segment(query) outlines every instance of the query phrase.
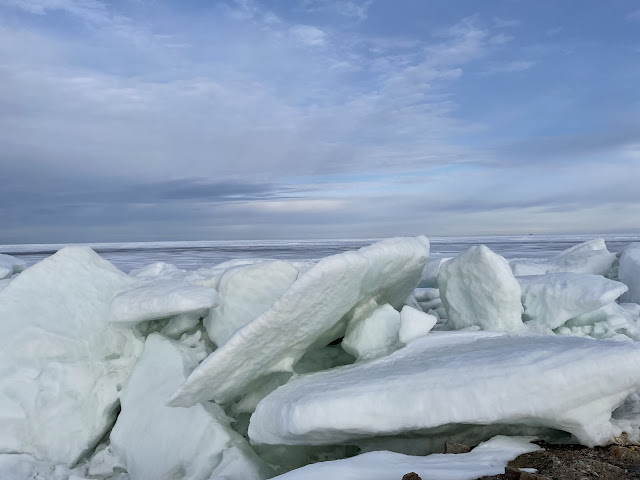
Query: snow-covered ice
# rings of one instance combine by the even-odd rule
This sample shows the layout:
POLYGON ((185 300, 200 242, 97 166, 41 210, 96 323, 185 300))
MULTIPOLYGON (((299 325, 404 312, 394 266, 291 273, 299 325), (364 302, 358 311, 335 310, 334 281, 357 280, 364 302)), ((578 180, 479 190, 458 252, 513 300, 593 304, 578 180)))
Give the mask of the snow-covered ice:
POLYGON ((209 309, 215 307, 218 303, 218 296, 216 291, 211 288, 195 285, 185 282, 169 280, 162 280, 145 284, 120 293, 112 300, 109 311, 109 322, 139 322, 167 318, 175 315, 209 309))
POLYGON ((461 255, 443 264, 438 275, 438 283, 441 297, 449 323, 454 328, 459 329, 471 326, 478 326, 487 330, 517 330, 522 328, 522 318, 521 289, 506 260, 493 252, 487 246, 481 245, 472 247, 461 255))
POLYGON ((350 322, 342 342, 343 349, 359 360, 367 360, 389 354, 396 350, 399 346, 400 313, 389 304, 385 304, 374 310, 370 315, 355 322, 350 322))
POLYGON ((568 320, 575 317, 598 309, 614 301, 627 290, 627 286, 599 275, 571 273, 553 273, 551 274, 525 276, 517 277, 522 290, 522 299, 525 319, 532 325, 554 329, 560 326, 568 320))
POLYGON ((13 274, 21 272, 26 268, 26 264, 24 261, 12 256, 4 254, 0 254, 0 280, 11 277, 13 274))
POLYGON ((392 355, 366 363, 303 376, 277 389, 259 404, 250 422, 249 435, 253 442, 276 444, 330 444, 379 435, 392 435, 453 424, 517 424, 545 426, 569 432, 585 445, 605 444, 621 433, 610 422, 611 412, 629 395, 640 388, 640 345, 633 342, 600 341, 576 337, 516 336, 495 332, 441 332, 417 339, 392 355))
POLYGON ((276 300, 288 289, 298 276, 298 270, 289 263, 284 261, 273 261, 244 266, 232 267, 222 275, 218 285, 218 290, 221 304, 216 308, 211 310, 204 323, 210 338, 216 345, 221 345, 240 328, 256 318, 273 305, 276 300))
POLYGON ((236 453, 244 462, 253 463, 265 473, 271 473, 251 450, 245 439, 229 428, 229 421, 222 408, 215 404, 207 402, 188 408, 172 408, 165 405, 166 398, 185 380, 188 374, 207 354, 204 344, 198 340, 199 331, 193 338, 184 339, 182 343, 168 339, 158 334, 151 334, 146 340, 142 354, 121 394, 122 410, 110 435, 112 452, 121 458, 131 478, 137 480, 207 480, 215 468, 219 466, 227 449, 234 447, 238 449, 236 453))
POLYGON ((198 367, 169 400, 173 406, 189 406, 210 398, 223 403, 246 392, 251 383, 263 376, 273 372, 290 370, 310 346, 324 334, 336 326, 345 315, 351 311, 351 316, 368 314, 379 305, 387 303, 398 308, 418 284, 429 253, 429 241, 424 237, 385 240, 353 252, 348 252, 324 258, 294 282, 274 304, 259 317, 240 329, 198 367))
POLYGON ((522 454, 540 450, 538 446, 530 443, 531 439, 515 437, 503 437, 499 436, 481 444, 468 453, 455 455, 435 454, 427 456, 411 456, 385 451, 370 452, 347 459, 312 464, 274 478, 281 480, 325 480, 329 479, 352 480, 379 480, 400 479, 409 472, 414 472, 424 479, 453 480, 474 480, 480 477, 503 473, 507 463, 522 454))
POLYGON ((625 302, 640 303, 640 243, 633 243, 621 253, 618 275, 619 280, 627 285, 630 289, 623 295, 621 300, 625 302))
POLYGON ((130 329, 112 325, 107 320, 109 305, 117 294, 138 283, 86 247, 68 247, 24 271, 0 292, 0 428, 0 452, 32 454, 39 459, 71 465, 91 449, 110 427, 115 417, 120 388, 124 385, 143 344, 130 329))
POLYGON ((415 339, 426 335, 431 331, 436 324, 438 319, 434 316, 417 310, 406 305, 402 310, 400 316, 399 341, 404 344, 406 344, 415 339))

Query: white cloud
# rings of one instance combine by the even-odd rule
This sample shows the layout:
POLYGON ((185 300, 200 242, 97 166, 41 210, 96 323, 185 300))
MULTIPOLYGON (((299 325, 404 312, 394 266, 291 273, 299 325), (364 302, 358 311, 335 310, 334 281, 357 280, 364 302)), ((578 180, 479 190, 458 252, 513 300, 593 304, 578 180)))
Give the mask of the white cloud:
POLYGON ((295 25, 289 28, 289 32, 292 38, 303 45, 316 47, 325 45, 328 37, 324 31, 316 27, 309 25, 295 25))

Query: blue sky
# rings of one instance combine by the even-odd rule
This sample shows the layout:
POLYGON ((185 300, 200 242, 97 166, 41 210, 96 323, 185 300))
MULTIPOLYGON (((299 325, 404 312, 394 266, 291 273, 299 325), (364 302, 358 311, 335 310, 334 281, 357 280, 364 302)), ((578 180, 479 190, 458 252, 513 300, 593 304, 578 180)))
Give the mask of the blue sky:
POLYGON ((299 0, 289 1, 37 0, 0 0, 0 244, 103 241, 364 237, 425 234, 448 235, 640 231, 640 4, 636 1, 386 1, 299 0))

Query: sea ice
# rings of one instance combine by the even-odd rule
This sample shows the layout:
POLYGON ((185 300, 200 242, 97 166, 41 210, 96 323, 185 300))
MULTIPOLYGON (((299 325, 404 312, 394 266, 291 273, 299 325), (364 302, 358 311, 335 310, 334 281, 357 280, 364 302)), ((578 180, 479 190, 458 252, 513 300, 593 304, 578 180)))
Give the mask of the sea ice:
POLYGON ((125 274, 87 247, 67 247, 27 269, 0 292, 0 419, 0 452, 32 454, 39 459, 61 464, 72 465, 93 447, 110 427, 115 417, 119 394, 143 345, 130 329, 110 324, 107 320, 108 309, 112 299, 120 292, 133 287, 138 281, 125 274))
POLYGON ((240 329, 198 367, 170 399, 170 404, 176 406, 190 406, 204 400, 212 399, 224 403, 246 392, 255 380, 270 373, 290 370, 309 347, 339 322, 349 312, 352 319, 359 313, 370 313, 375 307, 386 303, 400 307, 419 282, 429 251, 429 241, 424 237, 387 239, 354 252, 346 252, 323 259, 296 280, 273 305, 259 317, 240 329))
POLYGON ((524 317, 528 324, 553 329, 557 328, 571 318, 596 310, 612 302, 628 289, 624 284, 611 280, 599 275, 571 273, 554 273, 550 274, 517 277, 522 290, 522 302, 524 306, 524 317))
POLYGON ((627 285, 630 289, 622 296, 621 300, 625 302, 640 303, 640 243, 633 243, 624 250, 620 258, 620 263, 618 273, 619 280, 627 285))
POLYGON ((11 277, 13 274, 23 272, 26 268, 26 263, 18 258, 8 255, 4 254, 0 254, 0 280, 11 277))
POLYGON ((223 409, 214 403, 207 402, 188 408, 172 408, 165 405, 166 398, 185 380, 188 374, 206 355, 204 345, 197 341, 199 331, 193 340, 180 343, 166 338, 158 334, 151 334, 146 340, 142 354, 135 366, 121 396, 122 409, 110 436, 113 453, 122 459, 131 478, 137 480, 207 480, 222 460, 224 451, 235 446, 239 448, 237 461, 255 464, 257 469, 261 462, 251 450, 245 440, 231 429, 223 409))
POLYGON ((399 341, 404 344, 406 344, 415 339, 426 335, 430 332, 438 321, 437 317, 414 309, 406 305, 402 310, 400 316, 399 341))
POLYGON ((329 479, 352 480, 379 480, 400 479, 407 473, 414 472, 423 479, 454 480, 473 480, 483 476, 502 474, 507 463, 520 455, 542 449, 540 447, 530 443, 531 438, 497 436, 479 445, 470 452, 461 454, 434 454, 427 456, 411 456, 385 451, 370 452, 346 459, 312 464, 276 477, 279 480, 325 480, 329 479))
POLYGON ((214 289, 179 281, 169 280, 160 280, 133 288, 118 294, 111 303, 109 311, 109 321, 116 323, 121 322, 139 322, 167 318, 178 314, 210 309, 218 304, 218 295, 214 289))
MULTIPOLYGON (((368 360, 391 353, 399 348, 400 313, 387 303, 374 310, 370 315, 355 322, 350 322, 342 343, 344 350, 360 360, 368 360)), ((404 307, 415 311, 412 307, 404 307)))
POLYGON ((460 255, 442 265, 438 277, 438 285, 450 328, 459 329, 476 325, 487 330, 517 330, 522 328, 522 318, 521 289, 506 260, 483 245, 472 247, 460 255))
POLYGON ((547 260, 541 262, 529 260, 515 260, 511 262, 511 267, 515 276, 536 275, 551 273, 559 273, 563 272, 584 273, 600 275, 607 275, 611 270, 614 263, 617 259, 616 255, 608 251, 605 243, 603 239, 597 239, 582 243, 570 248, 547 260))
POLYGON ((287 262, 278 260, 251 265, 230 268, 222 275, 218 287, 218 292, 220 296, 220 305, 216 308, 211 310, 205 319, 204 324, 211 340, 220 346, 240 328, 258 317, 265 311, 288 289, 298 276, 298 270, 287 262))
POLYGON ((566 431, 574 435, 580 443, 591 446, 605 444, 621 433, 610 421, 611 413, 626 397, 640 388, 640 346, 635 342, 622 342, 563 336, 510 335, 496 332, 439 332, 417 339, 393 354, 373 361, 300 377, 279 388, 262 400, 251 418, 248 432, 252 442, 290 445, 335 444, 360 438, 420 431, 453 424, 496 424, 540 426, 566 431))

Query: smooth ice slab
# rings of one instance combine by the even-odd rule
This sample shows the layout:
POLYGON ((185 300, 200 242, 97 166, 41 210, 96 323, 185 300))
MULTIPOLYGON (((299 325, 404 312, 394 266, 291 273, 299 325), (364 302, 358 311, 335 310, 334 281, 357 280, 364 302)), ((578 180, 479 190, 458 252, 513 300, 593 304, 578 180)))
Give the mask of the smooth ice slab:
POLYGON ((111 303, 109 311, 109 322, 137 322, 167 318, 179 314, 204 310, 214 307, 218 304, 218 295, 214 289, 179 281, 169 280, 160 280, 125 291, 117 295, 111 303))
POLYGON ((264 262, 253 265, 235 267, 228 270, 222 275, 218 287, 220 298, 220 306, 210 311, 204 323, 210 338, 216 345, 221 345, 239 329, 262 314, 288 289, 298 276, 298 270, 286 261, 279 261, 264 262))
POLYGON ((611 412, 630 394, 640 388, 640 345, 636 343, 569 337, 539 336, 517 336, 494 332, 444 332, 417 339, 393 354, 365 364, 344 367, 301 377, 279 388, 262 400, 251 418, 248 434, 254 443, 283 444, 334 444, 365 437, 392 435, 453 424, 517 424, 548 427, 570 432, 586 445, 604 444, 620 433, 610 422, 611 412))
POLYGON ((146 340, 143 353, 134 368, 121 396, 122 409, 110 436, 113 453, 122 459, 131 478, 138 480, 206 480, 220 463, 225 450, 235 446, 242 449, 237 462, 260 463, 243 438, 229 427, 228 420, 222 408, 212 403, 199 404, 189 408, 174 408, 165 406, 165 400, 185 379, 188 374, 206 355, 203 344, 197 340, 197 335, 185 340, 186 345, 152 333, 146 340))
POLYGON ((629 289, 622 297, 623 302, 640 303, 640 243, 634 243, 627 247, 623 252, 620 258, 620 263, 618 273, 619 280, 627 285, 629 289))
POLYGON ((554 329, 560 326, 570 319, 575 317, 598 309, 612 302, 628 289, 625 285, 598 275, 569 273, 557 273, 553 274, 524 276, 517 278, 521 286, 525 317, 529 324, 554 329))
POLYGON ((119 389, 123 386, 140 351, 142 344, 129 329, 110 324, 107 320, 109 304, 117 294, 134 286, 139 281, 128 276, 86 247, 68 247, 32 266, 16 277, 0 294, 0 452, 18 452, 29 453, 40 459, 68 465, 72 464, 102 437, 115 418, 119 389))
POLYGON ((323 259, 296 280, 274 304, 258 318, 240 329, 198 367, 169 401, 173 406, 190 406, 204 400, 214 399, 221 404, 247 392, 255 380, 273 372, 290 370, 312 344, 335 326, 347 313, 388 303, 397 308, 401 306, 419 282, 429 251, 429 241, 424 237, 385 240, 353 252, 347 252, 323 259))
POLYGON ((522 310, 520 285, 514 276, 507 261, 483 245, 472 247, 460 255, 442 265, 438 277, 438 283, 442 302, 446 310, 449 326, 458 329, 476 325, 487 330, 517 330, 522 328, 522 310))
POLYGON ((411 456, 385 451, 370 452, 347 459, 312 464, 292 471, 274 478, 281 480, 326 480, 330 479, 351 480, 377 480, 402 479, 405 474, 412 472, 417 473, 422 479, 455 480, 474 480, 480 477, 504 473, 506 464, 520 455, 542 449, 536 445, 531 444, 528 438, 499 436, 479 445, 470 452, 462 454, 434 454, 426 456, 411 456))

